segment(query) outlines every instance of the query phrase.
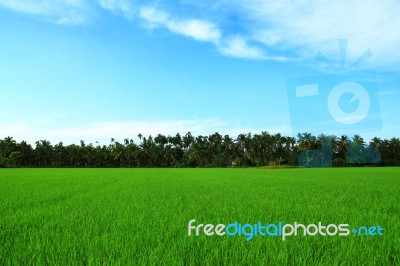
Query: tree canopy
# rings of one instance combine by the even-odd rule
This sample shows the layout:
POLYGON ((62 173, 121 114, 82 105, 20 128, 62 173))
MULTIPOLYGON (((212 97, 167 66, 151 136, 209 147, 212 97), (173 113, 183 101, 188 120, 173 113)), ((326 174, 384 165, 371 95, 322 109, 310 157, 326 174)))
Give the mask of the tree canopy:
POLYGON ((111 138, 109 145, 99 145, 87 144, 82 140, 78 144, 65 145, 61 142, 54 145, 46 140, 38 140, 33 147, 25 141, 17 142, 10 136, 0 140, 0 167, 253 167, 282 165, 314 167, 349 166, 376 165, 381 166, 400 166, 400 138, 382 139, 375 137, 368 143, 359 135, 350 136, 343 135, 339 137, 331 135, 322 134, 315 136, 309 133, 298 133, 297 138, 273 134, 264 131, 258 134, 240 134, 234 138, 228 135, 223 136, 216 132, 207 136, 194 136, 189 132, 184 135, 166 136, 159 133, 156 137, 137 135, 140 140, 137 144, 131 139, 124 139, 123 143, 111 138))

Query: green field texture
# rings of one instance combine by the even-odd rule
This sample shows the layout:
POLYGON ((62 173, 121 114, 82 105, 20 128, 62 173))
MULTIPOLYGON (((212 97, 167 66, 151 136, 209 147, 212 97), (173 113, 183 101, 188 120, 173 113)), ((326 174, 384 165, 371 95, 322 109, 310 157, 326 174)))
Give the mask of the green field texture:
POLYGON ((337 168, 333 169, 0 169, 0 264, 9 265, 135 265, 139 264, 162 265, 252 265, 287 264, 301 265, 324 264, 370 264, 391 265, 400 264, 400 168, 337 168), (334 236, 293 236, 284 241, 280 238, 256 236, 248 242, 244 236, 188 236, 188 222, 195 218, 197 223, 228 224, 233 222, 246 223, 313 223, 334 224, 347 223, 351 226, 380 226, 384 228, 384 236, 359 236, 352 234, 346 237, 334 236))

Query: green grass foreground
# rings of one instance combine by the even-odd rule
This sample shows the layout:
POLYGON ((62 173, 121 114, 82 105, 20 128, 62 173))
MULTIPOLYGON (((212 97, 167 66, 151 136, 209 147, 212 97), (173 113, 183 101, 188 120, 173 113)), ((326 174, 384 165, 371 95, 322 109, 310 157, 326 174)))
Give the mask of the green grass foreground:
POLYGON ((146 264, 195 265, 242 264, 260 265, 283 264, 309 265, 314 264, 372 264, 391 265, 400 264, 400 168, 338 168, 332 169, 104 169, 0 169, 0 264, 23 265, 37 264, 46 265, 118 264, 125 265, 146 264), (256 236, 249 242, 242 236, 187 236, 188 222, 194 218, 198 223, 227 224, 237 221, 241 223, 293 223, 316 224, 320 221, 326 225, 333 223, 348 223, 352 226, 366 226, 379 225, 384 228, 384 236, 359 236, 352 234, 346 237, 334 236, 293 236, 284 241, 280 238, 256 236))

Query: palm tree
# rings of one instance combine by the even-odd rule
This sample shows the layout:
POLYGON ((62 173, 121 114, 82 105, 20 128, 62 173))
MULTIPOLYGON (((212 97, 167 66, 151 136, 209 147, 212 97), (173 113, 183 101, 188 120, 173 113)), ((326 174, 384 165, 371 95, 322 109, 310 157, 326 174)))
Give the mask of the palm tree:
POLYGON ((316 137, 314 136, 310 133, 304 132, 306 133, 300 133, 297 135, 299 147, 300 151, 304 152, 305 151, 317 148, 316 137))
POLYGON ((359 146, 365 146, 365 144, 366 144, 364 140, 361 136, 356 134, 356 135, 353 136, 352 142, 359 146))
POLYGON ((36 141, 36 149, 35 147, 36 155, 36 163, 38 166, 42 166, 47 167, 52 165, 53 153, 53 148, 50 142, 46 140, 36 141))
POLYGON ((376 137, 375 137, 371 139, 370 144, 372 146, 379 149, 382 141, 380 138, 376 137))
POLYGON ((235 160, 235 164, 238 166, 247 166, 249 163, 249 156, 248 152, 250 147, 251 133, 246 134, 239 134, 236 140, 235 151, 235 155, 236 159, 235 160))
POLYGON ((297 138, 283 136, 279 133, 272 135, 262 130, 261 134, 239 134, 234 141, 228 134, 223 136, 216 132, 207 136, 200 136, 195 137, 189 132, 182 137, 178 134, 167 137, 159 133, 154 139, 152 136, 144 137, 139 133, 140 143, 138 145, 131 139, 126 138, 122 144, 111 137, 111 144, 100 146, 96 141, 96 146, 80 141, 80 145, 73 144, 66 146, 61 142, 53 146, 46 140, 37 141, 35 148, 24 141, 18 143, 10 136, 0 140, 0 166, 31 166, 50 167, 54 166, 89 167, 129 167, 136 166, 153 167, 157 166, 168 167, 178 166, 193 167, 197 166, 204 167, 213 166, 213 167, 261 165, 265 165, 269 162, 286 163, 296 165, 298 162, 307 166, 325 166, 332 161, 332 151, 334 166, 344 166, 348 164, 365 164, 400 165, 400 138, 386 139, 372 138, 368 145, 361 136, 355 135, 350 139, 345 134, 339 138, 321 133, 317 138, 309 133, 298 134, 297 138))
POLYGON ((400 139, 398 138, 392 138, 391 140, 390 138, 389 145, 390 149, 390 153, 392 157, 392 164, 396 165, 400 165, 400 139))
POLYGON ((208 167, 208 156, 207 152, 208 142, 208 138, 205 136, 200 135, 196 137, 194 142, 190 150, 189 151, 189 159, 195 161, 196 166, 203 167, 208 167))
POLYGON ((183 146, 185 150, 188 150, 191 146, 193 144, 194 138, 190 132, 188 132, 183 138, 183 146))
POLYGON ((14 138, 9 136, 5 138, 6 139, 0 141, 0 156, 3 156, 4 158, 8 158, 13 151, 16 151, 17 145, 16 141, 13 139, 14 138))
POLYGON ((228 135, 224 135, 222 145, 223 146, 223 150, 222 151, 227 160, 226 165, 227 166, 231 166, 232 164, 233 147, 234 145, 233 139, 228 135))
POLYGON ((54 151, 55 159, 56 163, 55 161, 57 167, 62 166, 64 166, 64 162, 66 159, 66 150, 64 146, 63 147, 63 142, 60 142, 54 146, 54 151))
POLYGON ((116 164, 116 166, 120 167, 124 166, 125 158, 126 160, 125 147, 121 143, 117 142, 116 141, 113 151, 113 157, 116 164))
POLYGON ((367 162, 367 156, 366 158, 367 153, 364 139, 359 135, 358 136, 357 134, 352 137, 351 141, 348 142, 347 153, 347 157, 346 159, 348 163, 357 164, 363 164, 367 162))
POLYGON ((347 135, 342 135, 339 139, 337 143, 337 145, 338 157, 342 159, 342 160, 346 160, 347 154, 347 149, 349 141, 349 139, 347 135))

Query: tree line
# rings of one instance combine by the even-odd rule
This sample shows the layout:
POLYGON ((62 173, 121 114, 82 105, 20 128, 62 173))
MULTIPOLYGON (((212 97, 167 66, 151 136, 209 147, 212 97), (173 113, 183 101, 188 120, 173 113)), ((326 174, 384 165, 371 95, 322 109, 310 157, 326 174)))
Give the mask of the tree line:
POLYGON ((184 135, 166 136, 159 133, 156 137, 139 135, 139 144, 129 138, 119 143, 113 137, 108 145, 86 144, 83 140, 78 144, 65 145, 61 142, 54 145, 46 140, 36 141, 34 147, 25 141, 17 142, 11 136, 0 140, 0 167, 255 167, 268 166, 275 167, 279 165, 313 167, 352 166, 372 165, 381 166, 400 166, 400 138, 382 139, 375 137, 368 143, 359 135, 350 136, 344 135, 340 137, 322 134, 315 136, 309 133, 298 133, 297 138, 273 134, 264 131, 258 134, 241 134, 234 138, 216 132, 207 136, 194 136, 189 132, 184 135))

